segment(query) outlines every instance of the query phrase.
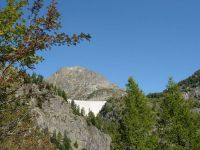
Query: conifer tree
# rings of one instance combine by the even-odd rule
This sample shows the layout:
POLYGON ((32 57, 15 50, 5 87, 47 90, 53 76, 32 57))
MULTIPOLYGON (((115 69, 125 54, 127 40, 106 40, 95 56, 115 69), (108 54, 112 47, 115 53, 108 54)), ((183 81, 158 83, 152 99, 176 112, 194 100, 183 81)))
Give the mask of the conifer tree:
POLYGON ((94 113, 91 111, 90 110, 87 117, 87 121, 88 125, 92 125, 91 124, 95 126, 96 125, 96 121, 94 113))
POLYGON ((67 101, 67 96, 65 92, 66 91, 62 91, 62 97, 65 98, 63 99, 67 101))
POLYGON ((66 130, 64 133, 63 144, 64 149, 62 150, 71 150, 72 149, 71 145, 71 141, 67 136, 66 130))
POLYGON ((196 113, 192 111, 188 101, 184 100, 184 99, 179 89, 178 84, 177 86, 174 82, 170 77, 167 87, 167 89, 164 94, 164 98, 162 101, 160 106, 161 108, 159 116, 159 120, 158 129, 160 137, 160 144, 159 144, 161 149, 196 149, 194 150, 200 149, 200 144, 199 121, 199 117, 196 113))
POLYGON ((141 150, 148 149, 155 149, 156 143, 156 138, 157 137, 152 134, 153 128, 154 130, 155 119, 152 112, 150 107, 148 104, 147 98, 144 95, 140 90, 134 80, 130 77, 128 80, 128 83, 126 87, 127 95, 125 98, 125 108, 123 114, 122 119, 120 123, 121 129, 121 134, 122 148, 126 150, 139 149, 143 149, 141 150))
POLYGON ((71 102, 71 107, 74 113, 76 110, 76 105, 73 99, 71 102))
POLYGON ((85 116, 85 109, 83 108, 81 108, 81 116, 85 116))

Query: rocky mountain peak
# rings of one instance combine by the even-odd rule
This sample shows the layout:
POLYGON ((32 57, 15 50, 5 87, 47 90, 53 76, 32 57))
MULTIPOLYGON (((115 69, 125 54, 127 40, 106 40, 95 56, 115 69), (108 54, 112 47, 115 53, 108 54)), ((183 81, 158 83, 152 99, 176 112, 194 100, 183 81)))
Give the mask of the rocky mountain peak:
POLYGON ((63 73, 63 74, 75 72, 80 73, 86 71, 90 71, 85 68, 79 67, 80 66, 75 66, 73 67, 64 67, 57 71, 56 73, 63 73))
POLYGON ((61 69, 47 79, 47 82, 51 83, 64 90, 67 94, 69 98, 78 100, 89 99, 94 99, 98 97, 99 101, 102 97, 104 101, 106 96, 106 98, 107 98, 113 94, 113 92, 119 91, 122 92, 118 87, 106 79, 106 78, 99 74, 95 72, 88 69, 76 66, 77 67, 65 67, 61 69))

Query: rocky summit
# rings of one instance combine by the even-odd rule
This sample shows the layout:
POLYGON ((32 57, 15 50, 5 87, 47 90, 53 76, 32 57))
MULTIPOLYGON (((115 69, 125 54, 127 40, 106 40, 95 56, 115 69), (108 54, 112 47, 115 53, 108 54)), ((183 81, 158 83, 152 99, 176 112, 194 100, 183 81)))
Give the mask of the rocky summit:
POLYGON ((64 90, 67 94, 68 98, 76 100, 106 100, 110 97, 117 96, 122 96, 125 92, 117 87, 117 86, 106 79, 101 75, 95 72, 89 70, 85 68, 77 67, 66 67, 61 69, 47 79, 47 82, 51 83, 56 86, 64 90))

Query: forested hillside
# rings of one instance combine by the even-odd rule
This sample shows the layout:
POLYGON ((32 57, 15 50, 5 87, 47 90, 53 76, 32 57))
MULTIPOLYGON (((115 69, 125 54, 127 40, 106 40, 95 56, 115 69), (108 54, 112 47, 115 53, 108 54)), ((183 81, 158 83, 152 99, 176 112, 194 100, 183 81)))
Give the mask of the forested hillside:
POLYGON ((157 94, 151 95, 147 97, 140 91, 137 84, 130 78, 127 85, 127 95, 124 97, 116 99, 110 99, 103 108, 96 120, 101 120, 101 124, 100 128, 105 132, 109 133, 112 138, 112 142, 111 147, 113 149, 200 149, 200 140, 199 142, 200 132, 199 122, 200 117, 198 113, 193 109, 199 106, 197 100, 185 100, 178 84, 175 84, 172 79, 170 79, 166 90, 161 94, 157 94))

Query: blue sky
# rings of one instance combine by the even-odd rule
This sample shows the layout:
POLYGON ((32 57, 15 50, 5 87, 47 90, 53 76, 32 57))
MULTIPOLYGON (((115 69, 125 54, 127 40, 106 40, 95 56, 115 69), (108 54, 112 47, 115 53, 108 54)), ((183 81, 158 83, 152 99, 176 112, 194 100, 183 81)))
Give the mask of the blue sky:
POLYGON ((92 38, 90 42, 82 42, 77 46, 68 47, 66 46, 52 48, 52 50, 40 53, 47 60, 36 66, 35 72, 44 75, 46 78, 62 67, 67 66, 80 66, 88 68, 102 74, 108 79, 121 87, 125 85, 129 76, 133 76, 138 83, 141 89, 146 93, 160 91, 164 89, 167 83, 168 77, 173 76, 175 81, 181 80, 192 74, 196 70, 200 69, 200 8, 200 0, 111 0, 59 0, 58 6, 62 16, 61 20, 63 27, 63 31, 70 34, 83 32, 91 34, 92 38))

